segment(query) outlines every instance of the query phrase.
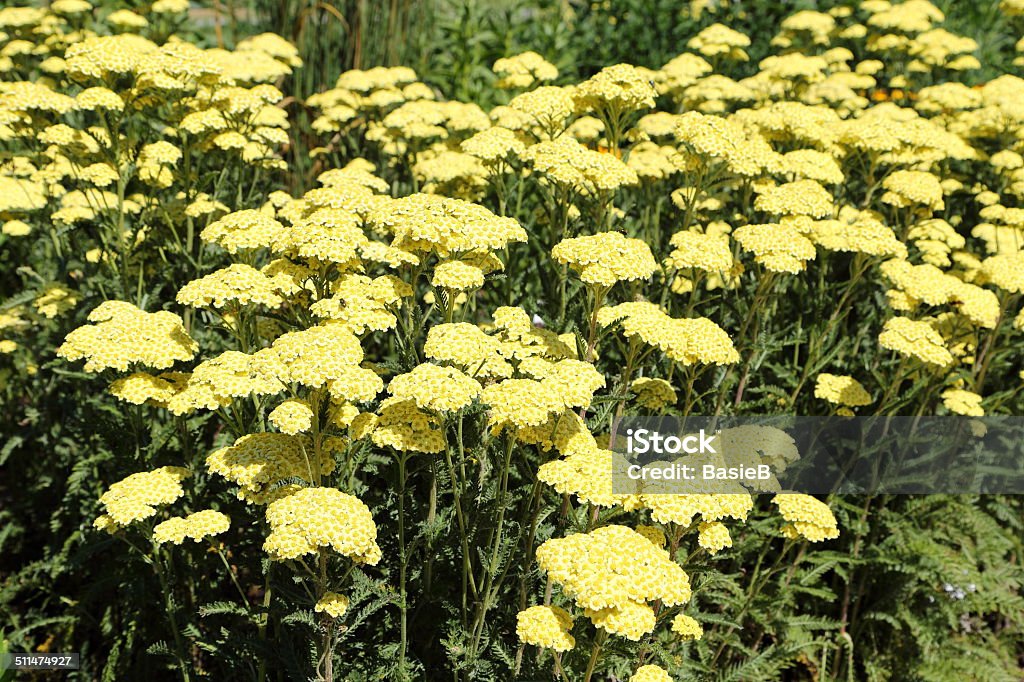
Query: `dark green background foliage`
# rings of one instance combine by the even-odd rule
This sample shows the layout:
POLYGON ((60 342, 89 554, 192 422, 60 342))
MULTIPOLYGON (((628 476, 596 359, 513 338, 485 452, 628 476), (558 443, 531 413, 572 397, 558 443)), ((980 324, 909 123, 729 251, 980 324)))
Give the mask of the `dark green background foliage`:
MULTIPOLYGON (((79 651, 84 668, 62 679, 126 681, 175 679, 166 613, 173 610, 196 666, 217 681, 260 680, 259 660, 266 661, 266 680, 299 680, 310 673, 313 611, 289 608, 306 598, 282 570, 268 565, 261 547, 266 532, 240 501, 219 507, 234 519, 223 557, 196 544, 178 549, 166 588, 143 560, 92 526, 104 488, 130 471, 198 460, 230 439, 214 418, 192 417, 186 423, 117 402, 105 393, 111 377, 84 374, 48 355, 30 376, 23 358, 3 366, 12 376, 0 396, 0 640, 11 650, 79 651)), ((843 535, 823 548, 804 549, 779 537, 764 496, 728 552, 689 567, 707 635, 686 651, 693 680, 1021 680, 1024 661, 1024 501, 1018 498, 949 496, 870 498, 846 496, 830 499, 843 535)), ((208 45, 268 29, 298 43, 306 64, 281 89, 294 97, 290 184, 299 192, 316 176, 307 151, 317 145, 303 101, 349 68, 407 63, 446 96, 490 106, 498 103, 490 66, 496 58, 534 49, 560 67, 560 82, 579 81, 605 65, 623 62, 657 68, 683 50, 689 35, 718 20, 753 36, 750 69, 766 54, 779 21, 797 9, 831 7, 832 2, 733 2, 726 12, 694 20, 679 0, 628 0, 601 3, 545 2, 372 1, 224 0, 195 14, 198 34, 208 45)), ((423 458, 412 462, 409 518, 416 519, 410 592, 424 596, 413 606, 411 654, 423 679, 438 679, 430 671, 463 666, 482 680, 503 679, 518 655, 514 613, 534 602, 541 577, 506 563, 525 530, 513 526, 497 566, 499 604, 484 636, 485 655, 469 661, 455 608, 461 589, 445 577, 459 574, 452 505, 431 492, 451 489, 446 473, 423 458)), ((339 669, 350 680, 383 679, 395 662, 395 578, 379 567, 358 578, 339 651, 339 669)), ((948 29, 978 39, 984 70, 970 76, 981 81, 1010 69, 1014 46, 995 2, 944 2, 948 29)), ((84 262, 49 263, 37 245, 0 240, 0 308, 30 301, 16 293, 67 273, 90 271, 84 262)), ((363 489, 353 491, 369 505, 379 526, 393 527, 396 485, 392 463, 367 450, 358 459, 363 489)), ((33 347, 52 350, 117 283, 76 282, 84 298, 73 314, 34 329, 33 347)), ((1021 415, 1019 348, 992 366, 993 384, 1005 387, 1000 412, 1021 415)), ((527 519, 536 480, 528 460, 514 460, 509 518, 527 519)), ((480 485, 466 516, 491 519, 497 487, 481 443, 465 444, 481 461, 480 485)), ((209 504, 197 498, 233 499, 222 481, 208 481, 198 466, 183 505, 193 511, 209 504)), ((586 527, 585 510, 538 519, 538 541, 586 527)), ((165 301, 193 274, 182 267, 153 278, 150 300, 165 301)), ((777 411, 781 390, 768 381, 741 406, 749 413, 777 411)), ((545 679, 548 673, 531 648, 525 653, 523 679, 545 679)), ((764 332, 763 345, 780 349, 794 344, 793 329, 764 332)), ((510 290, 524 292, 520 305, 533 306, 544 294, 526 281, 507 283, 510 290)), ((214 352, 223 342, 211 332, 197 338, 204 349, 214 352)), ((380 538, 385 557, 396 552, 393 536, 380 538)), ((775 375, 774 384, 791 387, 797 377, 775 375)), ((654 661, 665 651, 656 637, 650 644, 654 661)), ((842 334, 856 344, 856 318, 842 334)), ((408 358, 394 357, 395 369, 408 370, 408 358)), ((864 301, 863 314, 879 309, 878 301, 864 301)), ((481 526, 470 531, 482 540, 491 529, 481 526)))

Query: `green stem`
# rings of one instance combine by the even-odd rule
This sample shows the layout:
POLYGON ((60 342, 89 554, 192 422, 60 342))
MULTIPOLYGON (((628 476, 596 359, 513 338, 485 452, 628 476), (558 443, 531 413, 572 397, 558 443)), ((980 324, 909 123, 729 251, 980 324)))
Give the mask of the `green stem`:
POLYGON ((398 533, 400 557, 399 576, 400 622, 399 675, 404 679, 406 661, 408 632, 407 627, 408 610, 407 599, 407 570, 408 558, 406 554, 405 519, 404 501, 406 489, 406 471, 407 457, 405 453, 400 453, 398 458, 399 468, 398 517, 398 533))
POLYGON ((164 597, 165 607, 171 627, 183 682, 191 682, 189 671, 189 665, 180 631, 177 623, 176 610, 172 598, 169 582, 163 567, 163 557, 159 546, 154 543, 153 550, 153 565, 164 597))
POLYGON ((498 511, 494 529, 492 531, 493 539, 483 582, 482 598, 474 624, 470 649, 471 659, 476 657, 480 640, 482 636, 487 613, 495 596, 494 579, 497 572, 497 567, 503 536, 503 525, 507 506, 506 502, 511 458, 515 442, 514 438, 509 434, 503 465, 500 476, 499 493, 496 502, 498 511))
POLYGON ((594 673, 599 655, 602 647, 607 637, 607 632, 603 630, 599 630, 594 642, 584 678, 584 682, 590 682, 594 673))

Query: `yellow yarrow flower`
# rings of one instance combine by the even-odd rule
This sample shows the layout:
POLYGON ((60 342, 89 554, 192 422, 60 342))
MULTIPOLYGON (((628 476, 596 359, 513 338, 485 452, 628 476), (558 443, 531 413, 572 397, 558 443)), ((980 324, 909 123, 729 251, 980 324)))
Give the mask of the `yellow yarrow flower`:
POLYGON ((40 314, 47 318, 52 319, 74 308, 79 300, 78 294, 63 285, 57 284, 49 284, 34 301, 33 305, 40 314))
POLYGON ((601 609, 585 609, 585 615, 590 618, 595 626, 606 631, 611 634, 615 634, 632 641, 638 641, 645 635, 653 631, 656 624, 656 617, 654 611, 648 604, 631 601, 626 601, 613 606, 601 609))
POLYGON ((733 236, 743 249, 753 253, 756 261, 770 271, 784 273, 797 274, 806 268, 806 262, 815 259, 816 255, 814 244, 794 227, 784 224, 755 224, 739 227, 734 231, 733 236))
POLYGON ((833 211, 834 200, 831 194, 815 180, 798 180, 771 188, 760 194, 754 202, 754 209, 776 215, 801 215, 821 218, 831 215, 833 211))
POLYGON ((685 494, 645 494, 641 496, 641 505, 651 510, 651 518, 658 523, 673 523, 683 526, 689 526, 698 515, 705 522, 718 521, 725 518, 732 518, 738 520, 745 520, 749 512, 753 507, 753 498, 740 486, 736 486, 738 492, 685 494))
POLYGON ((658 410, 676 403, 677 397, 676 392, 668 381, 659 378, 641 377, 632 382, 630 389, 636 396, 636 402, 642 407, 654 410, 658 410))
POLYGON ((270 501, 277 486, 287 479, 300 479, 312 484, 316 478, 329 474, 334 469, 335 463, 331 453, 322 452, 319 461, 314 457, 310 441, 307 437, 278 433, 263 432, 246 435, 236 440, 234 444, 211 453, 206 459, 206 465, 210 473, 218 475, 239 486, 239 498, 260 504, 270 501))
POLYGON ((476 134, 461 144, 461 150, 479 159, 486 164, 492 165, 520 154, 525 150, 525 145, 513 131, 499 126, 495 126, 476 134))
POLYGON ((862 384, 850 376, 823 373, 817 376, 814 395, 833 404, 849 407, 856 407, 870 404, 872 400, 862 384))
POLYGON ((388 386, 389 392, 397 399, 412 399, 418 407, 431 411, 440 412, 456 411, 468 407, 481 391, 480 383, 455 368, 426 363, 417 366, 411 372, 394 377, 388 386))
POLYGON ((377 529, 367 506, 357 498, 332 488, 303 488, 271 503, 266 509, 266 517, 271 529, 263 547, 273 560, 279 561, 297 558, 317 552, 321 548, 328 548, 357 562, 375 565, 381 557, 381 551, 376 542, 377 529))
POLYGON ((597 317, 598 323, 606 327, 617 323, 621 324, 623 333, 629 338, 636 338, 662 351, 670 358, 686 366, 698 363, 723 365, 738 362, 739 356, 728 334, 713 322, 705 318, 681 319, 671 318, 657 305, 646 302, 629 302, 599 309, 597 317))
POLYGON ((111 394, 123 401, 134 404, 140 405, 150 402, 157 405, 163 406, 174 396, 181 387, 176 382, 162 376, 156 376, 143 372, 137 372, 114 381, 110 387, 111 394))
POLYGON ((339 618, 343 616, 350 606, 350 601, 347 596, 334 592, 326 592, 314 606, 314 611, 318 613, 325 613, 333 618, 339 618))
POLYGON ((207 537, 216 535, 226 532, 230 526, 230 520, 228 516, 215 510, 203 510, 184 517, 173 517, 155 526, 153 532, 153 538, 157 543, 162 544, 169 542, 178 545, 182 544, 185 538, 190 538, 198 542, 207 537))
POLYGON ((639 667, 633 675, 629 678, 628 682, 673 682, 671 676, 662 667, 652 664, 647 664, 639 667))
POLYGON ((293 435, 309 431, 312 427, 312 423, 315 417, 308 403, 299 399, 289 399, 277 406, 268 416, 268 420, 283 433, 293 435))
POLYGON ((231 213, 208 225, 199 235, 202 240, 209 243, 216 243, 233 255, 241 250, 254 249, 262 247, 268 247, 277 243, 283 238, 285 228, 280 222, 260 211, 248 209, 231 213))
POLYGON ((703 629, 699 622, 690 616, 683 614, 679 614, 673 618, 671 630, 678 635, 685 641, 694 640, 700 640, 703 635, 703 629))
POLYGON ((70 361, 85 359, 85 372, 97 372, 108 368, 124 371, 134 364, 164 370, 176 362, 193 359, 199 345, 187 335, 181 317, 166 311, 147 313, 129 303, 117 301, 106 301, 90 313, 88 319, 92 324, 81 327, 69 333, 64 342, 57 350, 58 356, 70 361))
POLYGON ((280 307, 285 301, 284 294, 293 293, 299 288, 294 282, 269 277, 251 266, 241 263, 235 263, 227 267, 188 283, 179 290, 176 299, 178 303, 194 307, 222 309, 231 306, 261 305, 271 309, 280 307))
POLYGON ((187 469, 180 467, 165 466, 152 471, 133 474, 111 486, 100 498, 100 503, 105 509, 104 521, 97 520, 98 528, 110 523, 123 527, 155 515, 157 511, 156 507, 172 503, 184 494, 181 481, 190 475, 187 469))
POLYGON ((251 395, 272 395, 283 391, 286 387, 281 378, 287 372, 271 349, 262 349, 251 355, 235 351, 226 351, 220 355, 204 361, 195 367, 184 388, 173 395, 168 401, 168 407, 173 414, 180 415, 189 414, 199 409, 212 410, 229 405, 233 399, 251 395))
POLYGON ((940 334, 927 321, 916 321, 901 316, 887 320, 879 337, 881 347, 893 350, 902 355, 916 358, 923 362, 945 367, 953 363, 953 358, 940 334))
POLYGON ((639 177, 636 171, 613 154, 605 154, 587 148, 568 135, 561 135, 555 139, 534 144, 523 151, 521 157, 529 162, 534 171, 542 175, 550 182, 586 196, 598 196, 612 192, 622 187, 639 184, 639 177))
MULTIPOLYGON (((595 612, 620 607, 632 610, 651 601, 661 600, 667 606, 679 605, 689 601, 691 594, 688 575, 669 556, 667 551, 660 549, 634 530, 623 526, 610 525, 586 533, 548 540, 539 547, 536 554, 539 566, 578 606, 595 612)), ((615 613, 603 613, 601 619, 615 619, 615 613)))
POLYGON ((558 75, 558 69, 540 55, 532 51, 527 51, 511 57, 501 58, 495 61, 492 70, 500 77, 494 86, 501 89, 521 89, 528 88, 538 83, 554 80, 558 75))
POLYGON ((431 284, 436 287, 448 289, 455 291, 466 291, 482 287, 485 280, 485 273, 481 268, 461 260, 450 260, 437 265, 431 280, 431 284))
POLYGON ((698 527, 698 544, 710 554, 715 555, 724 549, 732 546, 732 540, 727 528, 725 525, 719 522, 701 522, 698 527))
POLYGON ((444 451, 445 441, 441 421, 435 416, 417 407, 415 399, 409 398, 391 397, 381 403, 370 437, 374 444, 380 447, 390 447, 400 452, 413 452, 434 453, 444 451))
POLYGON ((14 237, 19 237, 26 236, 32 232, 32 226, 25 222, 20 220, 9 220, 4 222, 0 231, 2 234, 14 237))
POLYGON ((897 207, 922 206, 931 210, 940 210, 944 207, 943 192, 939 179, 931 173, 920 171, 913 171, 901 170, 893 173, 886 177, 882 184, 883 188, 887 190, 881 197, 882 201, 897 207))
POLYGON ((557 606, 534 606, 521 611, 517 615, 516 633, 521 642, 560 652, 571 650, 575 645, 575 639, 570 633, 573 624, 573 620, 567 611, 557 606))
POLYGON ((669 242, 674 248, 665 262, 667 266, 678 269, 692 268, 711 273, 728 273, 734 268, 734 260, 727 235, 710 234, 691 231, 684 231, 675 233, 669 242))
POLYGON ((433 326, 428 332, 424 348, 425 357, 441 362, 449 362, 459 366, 462 370, 479 379, 495 377, 512 377, 513 367, 504 357, 501 341, 487 335, 478 326, 467 323, 446 323, 433 326))
POLYGON ((582 447, 570 452, 562 459, 558 459, 542 464, 538 470, 537 476, 539 480, 551 486, 558 492, 564 495, 574 495, 582 503, 587 503, 599 507, 624 506, 636 500, 634 496, 612 493, 612 478, 615 472, 623 471, 628 467, 628 463, 621 454, 600 448, 595 444, 588 447, 582 447))
POLYGON ((988 257, 982 263, 981 274, 985 280, 1010 293, 1024 293, 1024 251, 1018 251, 1014 253, 999 254, 988 257))
POLYGON ((573 95, 578 112, 611 110, 621 112, 633 111, 654 106, 657 94, 649 78, 645 77, 637 68, 627 64, 618 64, 604 68, 597 74, 575 87, 573 95))
POLYGON ((839 532, 834 515, 827 505, 813 497, 803 494, 777 494, 772 501, 778 506, 783 519, 787 522, 782 529, 783 534, 790 539, 804 538, 811 542, 819 542, 824 540, 838 538, 839 532))
POLYGON ((970 391, 959 389, 950 389, 943 392, 941 396, 944 406, 953 413, 968 416, 973 416, 977 417, 984 416, 985 412, 982 406, 982 397, 976 393, 970 391))
POLYGON ((547 421, 550 416, 564 408, 564 399, 550 383, 528 379, 507 379, 499 383, 490 385, 483 389, 480 396, 481 402, 489 407, 488 422, 493 425, 510 425, 521 428, 540 425, 547 421))

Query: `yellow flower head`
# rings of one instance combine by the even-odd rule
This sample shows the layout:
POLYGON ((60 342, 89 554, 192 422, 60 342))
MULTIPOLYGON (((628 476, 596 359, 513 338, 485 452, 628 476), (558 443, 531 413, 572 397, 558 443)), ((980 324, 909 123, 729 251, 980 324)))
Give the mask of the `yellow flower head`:
POLYGON ((860 382, 849 376, 823 373, 817 376, 814 396, 836 405, 851 407, 863 406, 871 403, 871 397, 860 382))
POLYGON ((283 433, 293 435, 309 431, 315 417, 308 403, 299 399, 289 399, 277 406, 268 416, 268 420, 283 433))
POLYGON ((794 227, 788 224, 755 224, 739 227, 732 234, 743 249, 753 253, 756 261, 770 271, 794 274, 798 273, 806 268, 806 262, 816 258, 816 251, 813 243, 794 227))
POLYGON ((944 391, 941 395, 944 406, 953 413, 962 415, 979 417, 985 414, 982 404, 982 397, 976 393, 970 391, 959 389, 951 389, 944 391))
POLYGON ((314 605, 314 611, 318 613, 325 613, 333 618, 338 618, 342 617, 349 607, 350 601, 347 596, 333 592, 326 592, 320 600, 314 605))
POLYGON ((833 210, 834 201, 832 195, 815 180, 799 180, 770 188, 759 195, 754 203, 754 209, 777 215, 802 215, 820 218, 830 215, 833 210))
POLYGON ((161 544, 168 542, 178 545, 182 544, 186 537, 198 542, 207 537, 220 534, 226 532, 230 526, 230 520, 228 516, 215 510, 203 510, 184 517, 173 517, 161 523, 154 527, 154 540, 161 544))
POLYGON ((486 164, 492 165, 520 154, 525 150, 525 145, 514 132, 506 128, 496 126, 475 134, 467 140, 461 143, 461 150, 479 159, 486 164))
POLYGON ((953 363, 953 358, 946 346, 942 337, 931 324, 925 321, 917 321, 904 317, 895 317, 886 322, 879 337, 881 347, 893 350, 902 355, 915 358, 923 362, 945 367, 953 363))
POLYGON ((492 377, 512 377, 513 367, 505 358, 500 340, 487 335, 478 326, 467 323, 447 323, 433 326, 428 332, 424 348, 425 356, 436 361, 453 363, 470 375, 481 379, 492 377))
POLYGON ((299 287, 292 281, 272 278, 252 267, 242 263, 236 263, 188 283, 179 290, 176 299, 178 303, 199 308, 212 307, 218 309, 239 306, 261 305, 271 309, 280 307, 285 301, 284 294, 295 292, 299 287))
POLYGON ((689 111, 678 118, 675 129, 676 139, 695 156, 720 161, 733 173, 747 177, 759 176, 765 169, 771 169, 781 165, 780 157, 759 133, 749 131, 738 121, 717 116, 705 115, 695 111, 689 111))
POLYGON ((329 381, 346 377, 353 367, 363 361, 363 351, 358 340, 349 328, 340 324, 326 323, 306 330, 286 333, 273 342, 272 350, 284 368, 281 379, 287 382, 313 387, 323 386, 329 381))
POLYGON ((431 279, 431 284, 436 287, 448 289, 455 291, 466 291, 482 287, 485 280, 485 273, 481 268, 462 260, 455 259, 438 264, 431 279))
POLYGON ((711 273, 728 273, 734 268, 734 262, 727 235, 701 233, 693 231, 682 231, 674 234, 670 241, 674 249, 664 263, 670 267, 678 269, 691 268, 711 273))
POLYGON ((749 37, 720 23, 715 23, 705 28, 687 42, 687 47, 694 50, 707 57, 716 57, 720 56, 730 59, 741 61, 745 61, 749 58, 742 48, 749 47, 751 42, 749 37))
POLYGON ((558 652, 568 651, 575 646, 575 640, 570 633, 573 623, 572 619, 568 612, 557 606, 534 606, 521 611, 517 615, 516 633, 521 642, 543 648, 548 648, 558 652))
POLYGON ((435 416, 417 407, 415 400, 411 398, 391 397, 382 402, 378 411, 379 415, 371 435, 372 442, 379 447, 390 447, 401 452, 415 452, 434 453, 444 450, 445 444, 441 421, 435 416))
POLYGON ((506 248, 510 243, 527 241, 526 232, 515 219, 497 216, 483 207, 466 201, 425 194, 416 194, 389 202, 370 212, 367 221, 371 228, 394 235, 394 246, 413 252, 434 251, 442 255, 479 250, 496 250, 506 248))
POLYGON ((673 618, 672 625, 672 631, 680 636, 684 641, 693 640, 700 640, 703 635, 703 629, 699 622, 690 616, 683 614, 679 614, 673 618))
MULTIPOLYGON (((673 523, 683 526, 689 526, 698 515, 706 522, 718 521, 724 518, 744 520, 753 506, 753 498, 744 491, 735 493, 663 494, 644 494, 641 499, 643 506, 651 510, 651 518, 660 523, 673 523)), ((743 490, 742 486, 737 486, 739 491, 743 490)))
POLYGON ((284 236, 284 226, 273 218, 259 211, 248 209, 231 213, 208 225, 200 234, 202 240, 209 243, 216 243, 232 254, 245 250, 268 247, 279 242, 284 236))
POLYGON ((494 86, 503 89, 521 89, 528 88, 538 83, 554 80, 558 75, 558 69, 534 51, 528 51, 511 57, 497 59, 493 66, 494 73, 501 76, 494 86))
POLYGON ((317 552, 321 548, 328 548, 359 563, 375 565, 381 557, 381 551, 376 542, 377 529, 367 506, 357 498, 332 488, 303 488, 273 502, 267 507, 266 516, 271 531, 264 544, 264 550, 276 561, 292 559, 317 552))
POLYGON ((563 135, 555 139, 538 143, 526 148, 520 156, 529 161, 533 169, 551 182, 588 196, 593 196, 615 191, 621 187, 639 184, 639 177, 636 171, 613 154, 605 154, 589 149, 567 135, 563 135))
POLYGON ((489 423, 501 425, 506 424, 522 428, 543 424, 553 414, 562 410, 565 406, 563 398, 556 389, 546 382, 527 379, 507 379, 482 389, 480 400, 489 407, 489 423))
POLYGON ((940 210, 944 207, 943 192, 939 179, 933 174, 921 171, 912 171, 902 170, 897 171, 886 177, 882 185, 887 191, 883 194, 881 200, 886 203, 899 207, 920 206, 933 210, 940 210))
MULTIPOLYGON (((660 549, 634 530, 623 526, 612 525, 602 527, 585 534, 575 534, 546 541, 537 549, 537 561, 541 568, 578 606, 595 612, 620 607, 634 613, 637 607, 660 599, 667 607, 686 603, 691 597, 689 578, 682 568, 671 559, 666 550, 660 549)), ((601 619, 616 619, 616 613, 602 614, 601 619)))
POLYGON ((52 319, 74 308, 79 300, 78 294, 60 284, 49 284, 32 303, 37 311, 46 318, 52 319))
POLYGON ((597 321, 602 327, 620 323, 625 337, 638 339, 661 350, 670 358, 684 365, 699 363, 723 365, 738 362, 739 356, 728 334, 715 323, 705 318, 685 319, 670 318, 658 305, 646 302, 629 302, 610 307, 603 307, 598 312, 597 321))
POLYGON ((639 667, 633 675, 629 678, 628 682, 673 682, 671 676, 662 667, 652 664, 646 664, 639 667))
POLYGON ((726 548, 732 547, 732 540, 730 535, 726 526, 720 522, 703 522, 698 525, 698 542, 699 546, 708 551, 709 554, 714 555, 726 548))
POLYGON ((612 493, 612 472, 624 470, 628 464, 621 454, 597 447, 595 442, 571 451, 562 459, 558 459, 542 464, 538 471, 538 479, 551 486, 558 492, 565 495, 574 495, 582 503, 587 503, 600 507, 609 507, 628 504, 634 500, 634 496, 612 493))
POLYGON ((773 499, 786 523, 782 529, 783 534, 790 539, 801 537, 811 542, 817 542, 838 537, 839 533, 834 515, 826 504, 809 495, 801 494, 778 494, 773 499))
POLYGON ((299 479, 311 483, 319 476, 329 474, 334 468, 333 456, 323 452, 319 463, 313 456, 310 440, 302 436, 266 432, 246 435, 236 440, 234 444, 211 453, 206 460, 206 465, 210 473, 218 475, 239 486, 239 498, 260 504, 270 501, 277 487, 286 479, 299 479))
POLYGON ((619 64, 604 68, 597 74, 577 86, 573 94, 578 112, 599 111, 609 110, 619 112, 627 112, 653 107, 657 94, 650 79, 645 77, 637 68, 627 64, 619 64))
POLYGON ((111 385, 110 390, 111 394, 123 401, 138 405, 150 403, 163 407, 177 392, 182 386, 173 379, 181 378, 184 382, 186 375, 171 376, 176 373, 166 375, 154 376, 144 372, 137 372, 114 381, 111 385))
POLYGON ((155 515, 157 506, 170 504, 182 496, 184 492, 180 482, 190 475, 186 468, 166 466, 152 471, 133 474, 111 486, 100 499, 100 504, 104 507, 106 520, 123 527, 155 515))
POLYGON ((117 301, 106 301, 89 314, 91 324, 72 331, 57 351, 58 356, 70 361, 86 359, 85 372, 97 372, 108 368, 124 371, 134 364, 157 369, 166 369, 176 362, 193 359, 199 345, 187 335, 180 317, 167 311, 147 313, 129 303, 117 301))
POLYGON ((609 633, 618 635, 632 641, 638 641, 645 635, 653 631, 656 623, 656 618, 653 608, 645 603, 626 601, 613 606, 600 609, 585 609, 585 615, 590 618, 593 624, 609 633))
POLYGON ((642 407, 654 410, 659 410, 667 406, 674 405, 677 400, 676 392, 668 381, 658 378, 642 377, 633 381, 630 387, 631 391, 636 395, 636 402, 642 407))
POLYGON ((985 281, 990 282, 996 286, 1010 293, 1024 293, 1024 251, 1018 251, 1014 253, 999 254, 986 258, 982 263, 981 274, 985 281))
POLYGON ((569 265, 579 273, 581 279, 584 283, 609 287, 620 281, 629 281, 648 278, 659 269, 648 245, 643 240, 628 238, 617 232, 604 232, 595 235, 564 239, 552 248, 552 254, 558 262, 569 265))
POLYGON ((460 410, 470 405, 479 394, 481 390, 480 384, 456 368, 439 366, 434 364, 427 363, 416 366, 411 372, 397 376, 391 380, 387 390, 397 399, 412 399, 418 407, 426 410, 443 412, 460 410))
POLYGON ((229 405, 234 398, 252 395, 271 395, 284 391, 285 385, 281 379, 286 373, 286 368, 282 366, 272 350, 262 349, 251 355, 235 351, 226 351, 220 355, 204 361, 194 368, 183 390, 177 391, 167 402, 169 410, 176 415, 189 414, 199 409, 215 409, 229 405))

